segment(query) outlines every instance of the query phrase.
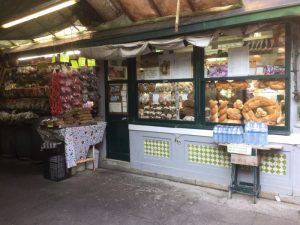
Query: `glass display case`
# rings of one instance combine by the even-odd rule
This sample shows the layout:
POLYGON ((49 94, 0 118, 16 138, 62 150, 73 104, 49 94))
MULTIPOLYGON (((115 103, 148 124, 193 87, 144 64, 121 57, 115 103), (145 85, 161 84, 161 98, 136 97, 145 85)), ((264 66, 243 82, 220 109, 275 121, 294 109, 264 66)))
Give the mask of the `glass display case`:
POLYGON ((223 123, 230 123, 239 124, 243 122, 243 120, 249 120, 265 122, 269 125, 280 126, 285 126, 285 101, 286 97, 285 88, 285 79, 272 79, 268 80, 257 80, 227 81, 206 81, 206 97, 205 102, 206 122, 223 123))
POLYGON ((272 126, 286 126, 286 114, 285 102, 287 95, 285 87, 289 79, 286 74, 285 37, 286 34, 285 25, 266 25, 247 27, 240 33, 242 28, 236 29, 234 36, 232 31, 227 34, 221 33, 211 43, 205 50, 204 68, 205 72, 204 76, 205 88, 205 121, 215 123, 226 123, 239 124, 249 120, 264 122, 272 126), (252 29, 252 32, 247 31, 252 29))
POLYGON ((177 120, 194 121, 195 116, 195 112, 194 89, 193 82, 170 82, 166 83, 138 83, 139 103, 139 118, 145 119, 172 120, 177 120))
POLYGON ((136 61, 137 69, 138 110, 138 119, 164 120, 172 120, 195 121, 195 108, 194 85, 194 81, 192 57, 193 48, 190 46, 169 51, 164 51, 160 50, 143 56, 137 57, 136 61))

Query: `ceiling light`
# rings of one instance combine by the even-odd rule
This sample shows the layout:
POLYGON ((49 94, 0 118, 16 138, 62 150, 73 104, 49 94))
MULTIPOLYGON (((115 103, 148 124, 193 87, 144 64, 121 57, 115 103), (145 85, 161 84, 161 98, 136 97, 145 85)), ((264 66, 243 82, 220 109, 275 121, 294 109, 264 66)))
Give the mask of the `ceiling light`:
MULTIPOLYGON (((55 53, 53 54, 39 55, 24 57, 18 58, 19 61, 24 61, 33 59, 42 58, 52 58, 53 55, 57 56, 58 54, 62 54, 60 53, 55 53)), ((65 53, 68 55, 79 55, 81 52, 78 50, 73 50, 75 51, 69 51, 65 53)))
POLYGON ((38 37, 40 38, 35 38, 33 39, 35 43, 36 42, 42 42, 40 43, 45 42, 51 41, 54 37, 54 35, 46 35, 48 36, 38 37))
POLYGON ((79 0, 69 0, 65 2, 64 2, 48 8, 32 14, 21 18, 7 23, 2 25, 3 28, 8 28, 28 21, 45 15, 62 9, 70 6, 75 4, 79 0))

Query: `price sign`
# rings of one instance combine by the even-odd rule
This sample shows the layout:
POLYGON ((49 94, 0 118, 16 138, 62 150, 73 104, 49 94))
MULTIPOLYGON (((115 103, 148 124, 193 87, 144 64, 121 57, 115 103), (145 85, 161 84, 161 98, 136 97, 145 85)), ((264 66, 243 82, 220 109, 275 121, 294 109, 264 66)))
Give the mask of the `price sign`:
POLYGON ((79 66, 77 60, 71 60, 71 64, 72 68, 76 69, 80 67, 79 66))
POLYGON ((52 55, 52 61, 50 62, 55 63, 56 61, 56 55, 52 55))
POLYGON ((88 67, 95 67, 96 65, 96 63, 95 59, 88 59, 87 61, 88 67))
POLYGON ((86 58, 84 57, 79 57, 78 60, 79 67, 84 67, 86 64, 86 58))
POLYGON ((69 55, 68 55, 65 53, 61 53, 60 56, 60 62, 68 63, 70 60, 69 59, 69 55))
POLYGON ((252 153, 252 147, 250 145, 244 144, 228 144, 227 147, 227 151, 230 153, 240 154, 247 155, 251 155, 252 153))

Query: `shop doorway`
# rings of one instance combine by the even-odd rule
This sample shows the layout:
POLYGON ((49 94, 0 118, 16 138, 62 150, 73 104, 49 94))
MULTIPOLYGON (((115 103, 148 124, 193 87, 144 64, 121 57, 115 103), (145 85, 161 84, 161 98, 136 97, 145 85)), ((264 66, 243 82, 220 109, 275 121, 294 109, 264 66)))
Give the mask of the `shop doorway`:
POLYGON ((126 161, 130 161, 129 138, 129 132, 128 127, 130 119, 129 100, 128 95, 130 87, 129 86, 130 79, 128 75, 129 73, 127 64, 127 60, 110 60, 105 63, 106 79, 106 103, 107 137, 107 157, 113 159, 126 161))

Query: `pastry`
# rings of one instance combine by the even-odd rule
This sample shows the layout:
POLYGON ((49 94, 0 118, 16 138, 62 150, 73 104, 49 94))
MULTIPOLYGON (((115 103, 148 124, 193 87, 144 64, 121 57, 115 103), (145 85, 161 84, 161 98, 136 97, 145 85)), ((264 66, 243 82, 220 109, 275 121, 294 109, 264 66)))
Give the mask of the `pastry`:
POLYGON ((216 84, 216 88, 217 90, 221 90, 224 89, 225 90, 230 89, 230 85, 227 81, 223 82, 225 81, 218 81, 216 84))
POLYGON ((240 110, 235 108, 228 108, 227 112, 228 116, 228 119, 231 120, 241 120, 242 116, 240 110))
POLYGON ((211 116, 211 122, 218 122, 218 101, 210 99, 212 100, 209 101, 211 116))
POLYGON ((247 101, 244 105, 242 112, 243 115, 245 120, 252 120, 257 121, 264 122, 270 125, 271 124, 276 124, 277 120, 281 113, 280 107, 278 103, 272 100, 262 96, 257 96, 247 101), (256 115, 257 111, 257 109, 259 113, 256 115), (262 108, 260 109, 257 108, 262 108))
POLYGON ((233 89, 235 89, 244 90, 248 88, 248 82, 246 81, 234 81, 230 83, 230 87, 233 89))
POLYGON ((227 118, 227 109, 228 101, 219 100, 219 121, 220 123, 225 122, 225 121, 227 118))
POLYGON ((234 108, 241 110, 243 109, 243 102, 239 99, 237 99, 234 103, 234 105, 233 103, 234 108))
POLYGON ((277 90, 281 90, 285 89, 285 82, 282 80, 269 80, 271 81, 266 81, 266 84, 272 89, 277 90))
POLYGON ((260 107, 258 108, 257 109, 255 115, 258 119, 259 118, 267 116, 267 112, 260 107))
POLYGON ((227 121, 227 123, 236 124, 240 124, 241 122, 241 120, 235 120, 227 119, 226 123, 227 121))

